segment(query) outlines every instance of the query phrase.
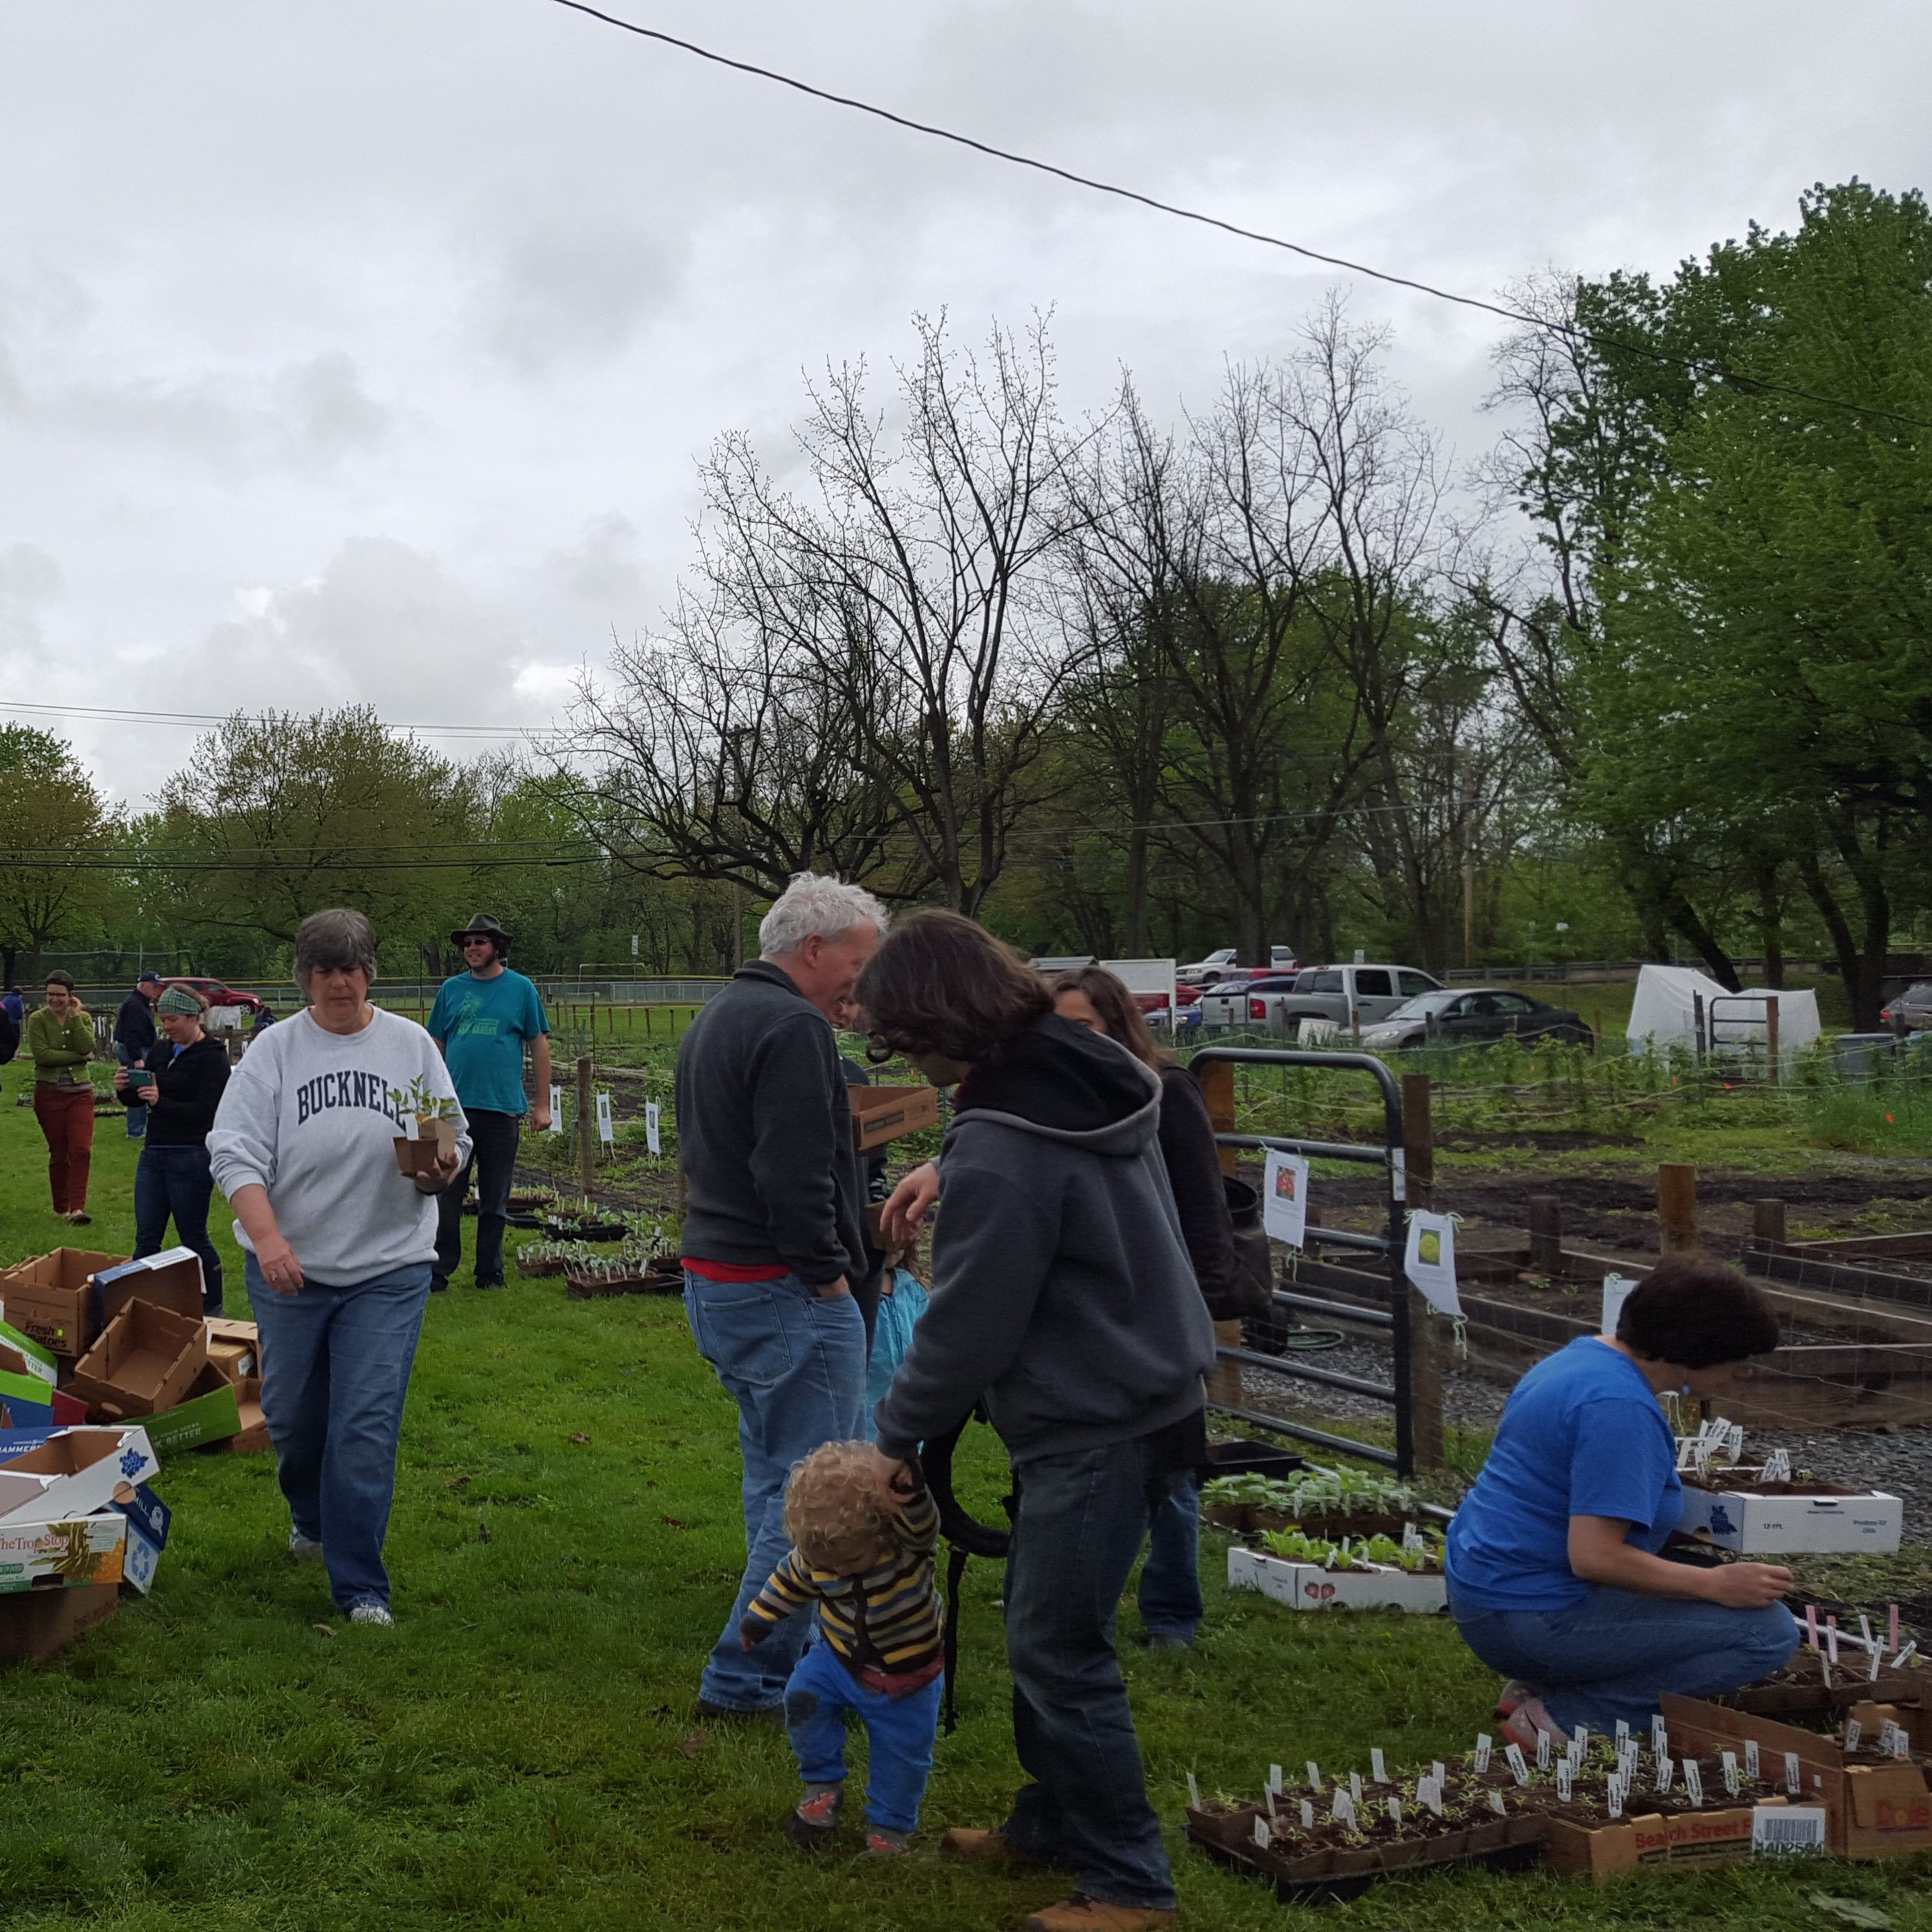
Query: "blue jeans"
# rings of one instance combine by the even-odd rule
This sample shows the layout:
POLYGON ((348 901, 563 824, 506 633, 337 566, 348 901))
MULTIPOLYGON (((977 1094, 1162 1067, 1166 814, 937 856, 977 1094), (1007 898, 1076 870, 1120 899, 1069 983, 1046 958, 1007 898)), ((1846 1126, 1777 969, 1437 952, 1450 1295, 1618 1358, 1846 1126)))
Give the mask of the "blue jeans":
POLYGON ((788 1618, 748 1652, 741 1648, 739 1631, 750 1604, 791 1546, 783 1527, 784 1490, 792 1464, 824 1443, 859 1437, 866 1372, 866 1331, 859 1307, 849 1295, 825 1299, 794 1274, 754 1282, 717 1282, 686 1272, 685 1300, 696 1346, 738 1404, 748 1561, 736 1600, 700 1681, 701 1698, 730 1708, 769 1710, 779 1706, 812 1624, 804 1615, 788 1618))
POLYGON ((478 1285, 502 1283, 505 1277, 504 1241, 507 1211, 520 1132, 521 1117, 499 1110, 465 1109, 472 1139, 472 1154, 452 1184, 438 1196, 437 1254, 433 1271, 436 1286, 445 1286, 460 1264, 462 1210, 473 1172, 477 1180, 478 1209, 473 1279, 478 1285))
POLYGON ((1797 1647, 1797 1625, 1782 1604, 1752 1611, 1594 1586, 1580 1602, 1564 1610, 1496 1612, 1450 1602, 1457 1627, 1472 1651, 1490 1667, 1538 1691, 1552 1719, 1567 1732, 1582 1723, 1595 1732, 1611 1732, 1619 1718, 1640 1732, 1646 1730, 1663 1691, 1697 1698, 1729 1694, 1783 1666, 1797 1647))
POLYGON ((265 1414, 279 1462, 278 1478, 297 1533, 321 1542, 334 1603, 346 1611, 363 1602, 388 1603, 390 1582, 381 1557, 392 1507, 403 1406, 428 1294, 429 1264, 412 1264, 357 1283, 333 1286, 308 1280, 295 1296, 280 1295, 266 1284, 253 1254, 246 1256, 245 1281, 260 1333, 265 1414))
MULTIPOLYGON (((134 1103, 126 1107, 126 1132, 128 1138, 145 1138, 148 1111, 145 1104, 134 1103)), ((116 1060, 124 1068, 131 1067, 134 1064, 133 1056, 129 1048, 122 1042, 116 1042, 112 1048, 116 1060)))
MULTIPOLYGON (((1018 1467, 1019 1498, 1005 1580, 1006 1620, 1017 1757, 1033 1782, 1022 1788, 1004 1832, 1021 1856, 1072 1869, 1083 1893, 1104 1903, 1132 1908, 1171 1910, 1176 1901, 1157 1816, 1146 1796, 1141 1756, 1113 1639, 1117 1608, 1148 1528, 1151 1460, 1146 1438, 1074 1454, 1030 1460, 1018 1467)), ((1170 1487, 1185 1474, 1176 1470, 1166 1480, 1170 1487)))
POLYGON ((845 1777, 844 1711, 857 1711, 869 1739, 865 1814, 870 1824, 908 1834, 916 1827, 920 1804, 932 1770, 944 1676, 899 1699, 862 1685, 836 1657, 829 1644, 821 1641, 808 1647, 792 1672, 783 1698, 788 1731, 804 1781, 816 1784, 840 1784, 845 1777))
POLYGON ((196 1253, 202 1267, 204 1312, 219 1316, 223 1310, 223 1271, 220 1256, 209 1238, 207 1224, 213 1188, 209 1156, 205 1144, 165 1145, 146 1143, 138 1161, 134 1183, 135 1241, 133 1258, 139 1259, 159 1252, 164 1246, 167 1222, 172 1215, 180 1243, 196 1253))
POLYGON ((1189 1472, 1149 1515, 1150 1545, 1138 1584, 1138 1603, 1143 1626, 1149 1634, 1192 1643, 1204 1612, 1198 1572, 1199 1496, 1197 1478, 1189 1472))

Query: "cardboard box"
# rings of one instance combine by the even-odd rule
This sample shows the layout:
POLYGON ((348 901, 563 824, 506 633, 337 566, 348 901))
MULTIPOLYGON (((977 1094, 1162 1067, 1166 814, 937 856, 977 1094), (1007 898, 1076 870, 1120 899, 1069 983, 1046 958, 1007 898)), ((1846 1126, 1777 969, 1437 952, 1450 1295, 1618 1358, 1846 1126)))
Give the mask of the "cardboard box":
POLYGON ((30 1376, 52 1388, 58 1382, 59 1370, 52 1351, 0 1320, 0 1373, 30 1376))
POLYGON ((238 1384, 252 1377, 258 1378, 261 1372, 259 1331, 256 1323, 212 1316, 205 1322, 208 1340, 208 1359, 230 1382, 238 1384))
POLYGON ((0 1372, 0 1436, 20 1431, 50 1432, 55 1429, 84 1424, 88 1418, 86 1402, 67 1393, 52 1388, 35 1378, 0 1372))
POLYGON ((1425 1615, 1447 1609, 1446 1580, 1441 1575, 1413 1575, 1395 1568, 1378 1566, 1369 1571, 1346 1570, 1291 1562, 1235 1545, 1228 1550, 1228 1585, 1230 1588, 1250 1588, 1297 1609, 1391 1609, 1425 1615))
POLYGON ((202 1318, 204 1303, 202 1271, 200 1258, 190 1249, 177 1246, 99 1272, 95 1278, 100 1293, 100 1316, 104 1324, 111 1322, 126 1302, 137 1298, 198 1321, 202 1318))
POLYGON ((128 1301, 113 1317, 97 1342, 76 1364, 70 1384, 71 1393, 88 1402, 90 1409, 110 1420, 152 1414, 172 1407, 186 1392, 207 1363, 207 1338, 199 1310, 188 1316, 140 1298, 128 1301))
POLYGON ((21 1263, 0 1274, 0 1312, 10 1325, 58 1354, 74 1358, 83 1352, 98 1334, 103 1323, 94 1282, 97 1271, 121 1266, 128 1257, 63 1247, 21 1263))
POLYGON ((1684 1484, 1680 1532, 1747 1555, 1808 1552, 1893 1552, 1900 1546, 1903 1512, 1901 1499, 1886 1493, 1764 1495, 1750 1491, 1712 1491, 1684 1484))
POLYGON ((47 1592, 91 1584, 117 1588, 122 1578, 128 1519, 111 1510, 62 1521, 0 1519, 0 1592, 47 1592))
MULTIPOLYGON (((1660 1702, 1670 1734, 1705 1752, 1738 1748, 1745 1739, 1756 1742, 1765 1776, 1776 1777, 1788 1754, 1798 1760, 1800 1787, 1796 1804, 1822 1806, 1827 1814, 1827 1848, 1836 1855, 1861 1860, 1911 1854, 1932 1849, 1932 1797, 1922 1767, 1909 1761, 1883 1765, 1847 1764, 1839 1739, 1781 1724, 1774 1719, 1665 1693, 1660 1702)), ((1854 1706, 1869 1735, 1875 1735, 1888 1707, 1854 1706)))
POLYGON ((212 1362, 205 1364, 178 1402, 167 1410, 148 1418, 143 1425, 156 1454, 164 1459, 235 1436, 242 1429, 238 1386, 227 1379, 212 1362))
POLYGON ((107 1508, 119 1486, 138 1485, 158 1472, 160 1465, 143 1430, 82 1427, 56 1432, 37 1446, 0 1462, 0 1525, 34 1515, 44 1521, 86 1515, 107 1508))
POLYGON ((259 1378, 246 1380, 238 1390, 240 1427, 227 1445, 231 1451, 238 1454, 259 1453, 271 1449, 272 1443, 260 1399, 261 1384, 259 1378))
POLYGON ((404 1175, 412 1177, 433 1172, 439 1159, 454 1154, 457 1142, 457 1126, 453 1120, 440 1120, 432 1122, 416 1121, 416 1137, 398 1136, 393 1142, 399 1170, 404 1175))
POLYGON ((58 1589, 40 1589, 0 1595, 0 1660, 44 1661, 52 1657, 80 1634, 110 1618, 118 1607, 118 1591, 115 1583, 95 1583, 58 1589))
POLYGON ((158 1550, 166 1546, 172 1522, 172 1511, 146 1483, 136 1485, 122 1484, 111 1500, 111 1505, 129 1518, 130 1523, 158 1550))
POLYGON ((1738 1862, 1753 1856, 1759 1810, 1784 1808, 1742 1806, 1697 1810, 1666 1817, 1654 1814, 1633 1816, 1592 1828, 1556 1816, 1548 1819, 1545 1861, 1554 1870, 1567 1874, 1587 1874, 1600 1883, 1612 1882, 1642 1870, 1667 1865, 1676 1868, 1715 1865, 1738 1862))
POLYGON ((938 1090, 928 1084, 908 1087, 856 1086, 848 1089, 856 1149, 865 1153, 938 1123, 938 1090))
POLYGON ((134 1520, 127 1522, 121 1583, 144 1596, 150 1594, 161 1552, 160 1546, 148 1540, 134 1520))

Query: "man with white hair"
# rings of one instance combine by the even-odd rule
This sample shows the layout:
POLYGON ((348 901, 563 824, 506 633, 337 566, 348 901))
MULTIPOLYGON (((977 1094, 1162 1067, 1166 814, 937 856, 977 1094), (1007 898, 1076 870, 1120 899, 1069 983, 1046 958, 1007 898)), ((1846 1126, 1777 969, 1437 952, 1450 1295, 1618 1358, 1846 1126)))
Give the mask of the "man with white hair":
POLYGON ((687 1311, 698 1346, 739 1405, 748 1559, 739 1594, 700 1684, 699 1715, 783 1722, 783 1691, 809 1628, 808 1618, 788 1618, 748 1652, 739 1635, 750 1604, 790 1547, 782 1524, 784 1486, 791 1466, 824 1443, 859 1436, 866 1376, 866 1325, 853 1295, 866 1270, 862 1178, 833 1029, 889 922, 886 908, 870 892, 836 877, 797 874, 760 925, 761 957, 740 968, 730 984, 704 1007, 680 1045, 676 1074, 676 1121, 686 1194, 682 1238, 687 1311))

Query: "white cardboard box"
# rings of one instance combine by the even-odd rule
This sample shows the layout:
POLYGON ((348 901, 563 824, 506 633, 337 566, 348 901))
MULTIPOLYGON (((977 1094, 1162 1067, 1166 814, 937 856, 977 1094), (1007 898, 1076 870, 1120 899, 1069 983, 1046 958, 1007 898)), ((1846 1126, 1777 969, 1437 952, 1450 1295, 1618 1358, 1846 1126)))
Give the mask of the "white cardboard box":
POLYGON ((1228 1580, 1230 1588, 1251 1588, 1297 1609, 1393 1609, 1427 1615, 1446 1608, 1446 1581, 1441 1575, 1413 1575, 1390 1565, 1366 1571, 1336 1570, 1286 1560, 1236 1545, 1229 1549, 1228 1580))
POLYGON ((0 1520, 0 1594, 32 1589, 40 1580, 55 1576, 64 1585, 117 1584, 122 1580, 128 1519, 116 1510, 60 1522, 0 1520))
POLYGON ((1845 1496, 1763 1495, 1747 1491, 1710 1491, 1685 1484, 1683 1491, 1683 1508, 1678 1526, 1681 1532, 1747 1555, 1812 1552, 1892 1552, 1900 1546, 1903 1503, 1896 1496, 1876 1492, 1845 1496))
POLYGON ((0 1463, 0 1524, 14 1520, 65 1520, 107 1508, 118 1486, 144 1483, 160 1469, 146 1432, 140 1428, 79 1427, 56 1431, 40 1446, 0 1463))

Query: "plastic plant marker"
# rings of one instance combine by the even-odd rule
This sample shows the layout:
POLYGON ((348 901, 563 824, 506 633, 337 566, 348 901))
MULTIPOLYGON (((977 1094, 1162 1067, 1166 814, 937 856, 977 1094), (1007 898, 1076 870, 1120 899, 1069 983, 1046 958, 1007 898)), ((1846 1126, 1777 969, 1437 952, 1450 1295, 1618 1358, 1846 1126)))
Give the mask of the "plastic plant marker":
POLYGON ((1844 1748, 1847 1753, 1858 1750, 1862 1736, 1862 1725, 1859 1720, 1853 1718, 1846 1720, 1844 1727, 1844 1748))
POLYGON ((1892 1755, 1897 1760, 1908 1760, 1911 1754, 1909 1735, 1903 1728, 1894 1726, 1892 1741, 1892 1755))
POLYGON ((1580 1766, 1588 1754, 1592 1735, 1588 1725, 1579 1724, 1572 1734, 1572 1742, 1576 1748, 1577 1763, 1580 1766))
POLYGON ((1446 1779, 1446 1767, 1442 1760, 1432 1761, 1430 1775, 1439 1790, 1444 1784, 1446 1779))
POLYGON ((1282 1766, 1277 1763, 1270 1765, 1268 1779, 1268 1789, 1270 1793, 1280 1793, 1283 1789, 1283 1776, 1282 1766))
POLYGON ((1547 1731, 1538 1730, 1534 1751, 1538 1770, 1547 1770, 1550 1767, 1552 1750, 1551 1736, 1547 1731))
POLYGON ((1757 1740, 1748 1738, 1744 1741, 1744 1760, 1746 1775, 1753 1784, 1759 1781, 1760 1773, 1760 1750, 1757 1740))
POLYGON ((1878 1677, 1883 1659, 1883 1652, 1881 1646, 1874 1644, 1870 1652, 1868 1682, 1874 1682, 1878 1677))
POLYGON ((1662 1756, 1667 1749, 1667 1732, 1664 1720, 1661 1714, 1653 1714, 1651 1724, 1652 1752, 1654 1755, 1662 1756))
POLYGON ((1615 1734, 1616 1743, 1620 1750, 1625 1741, 1630 1737, 1630 1728, 1628 1720, 1618 1719, 1616 1721, 1615 1734))
POLYGON ((1384 1751, 1382 1748, 1377 1747, 1371 1748, 1371 1780, 1378 1784, 1385 1784, 1388 1780, 1384 1751))
POLYGON ((1418 1793, 1433 1814, 1438 1818, 1443 1816, 1443 1804, 1441 1789, 1432 1779, 1426 1781, 1425 1789, 1418 1793))
POLYGON ((1529 1778, 1528 1768, 1521 1748, 1512 1741, 1506 1746, 1505 1756, 1518 1786, 1527 1785, 1529 1778))
POLYGON ((1916 1640, 1910 1641, 1895 1654, 1892 1660, 1894 1668, 1902 1667, 1916 1653, 1918 1648, 1916 1640))
POLYGON ((1573 1771, 1570 1760, 1567 1756, 1556 1766, 1556 1784, 1559 1802, 1568 1804, 1571 1801, 1573 1790, 1573 1771))
POLYGON ((1200 1796, 1197 1779, 1194 1773, 1190 1772, 1187 1775, 1186 1780, 1190 1807, 1198 1809, 1200 1804, 1200 1796))
POLYGON ((1623 1780, 1613 1777, 1608 1783, 1606 1795, 1606 1810, 1608 1816, 1614 1820, 1622 1816, 1624 1786, 1623 1780))
POLYGON ((1253 1833, 1254 1840, 1258 1847, 1264 1850, 1269 1848, 1272 1838, 1268 1821, 1258 1817, 1255 1821, 1253 1833))
POLYGON ((1313 1791, 1319 1794, 1323 1790, 1322 1782, 1317 1763, 1312 1760, 1308 1760, 1305 1766, 1310 1786, 1313 1791))
POLYGON ((1314 1808, 1311 1801, 1305 1798, 1300 1801, 1299 1808, 1301 1826, 1305 1832, 1314 1828, 1315 1818, 1314 1808))
POLYGON ((1488 1794, 1490 1808, 1497 1816, 1507 1816, 1507 1807, 1502 1790, 1492 1787, 1488 1794))
POLYGON ((1264 1793, 1265 1808, 1270 1821, 1276 1816, 1276 1795, 1272 1788, 1265 1788, 1264 1793))
POLYGON ((1393 1827, 1398 1831, 1400 1829, 1402 1814, 1401 1802, 1399 1797, 1390 1796, 1386 1802, 1386 1812, 1393 1827))
POLYGON ((1474 1771, 1479 1775, 1488 1771, 1492 1750, 1492 1740, 1489 1734, 1478 1733, 1472 1760, 1474 1771))
POLYGON ((1840 1664, 1838 1630, 1835 1615, 1828 1617, 1826 1622, 1827 1661, 1834 1668, 1840 1664))
POLYGON ((1683 1762, 1684 1780, 1687 1792, 1694 1807, 1700 1808, 1704 1802, 1700 1766, 1694 1758, 1686 1757, 1683 1762))
POLYGON ((1873 1640, 1869 1618, 1866 1614, 1860 1613, 1859 1622, 1862 1642, 1868 1651, 1873 1647, 1873 1640))
POLYGON ((1740 1793, 1742 1783, 1736 1754, 1728 1750, 1720 1753, 1720 1763, 1727 1795, 1734 1798, 1740 1793))
POLYGON ((1352 1772, 1349 1774, 1349 1794, 1352 1803, 1359 1804, 1363 1796, 1363 1782, 1359 1772, 1352 1772))
POLYGON ((1672 1788, 1674 1774, 1674 1762, 1668 1755, 1658 1758, 1656 1771, 1655 1790, 1660 1794, 1667 1793, 1672 1788))
POLYGON ((1821 1660, 1821 1672, 1824 1688, 1828 1691, 1835 1688, 1831 1661, 1828 1659, 1821 1660))
POLYGON ((1788 1794, 1794 1798, 1802 1794, 1802 1776, 1799 1759, 1795 1752, 1788 1752, 1784 1754, 1785 1781, 1788 1794))
POLYGON ((1819 1631, 1817 1609, 1816 1604, 1808 1604, 1806 1609, 1807 1645, 1814 1652, 1819 1649, 1819 1631))

